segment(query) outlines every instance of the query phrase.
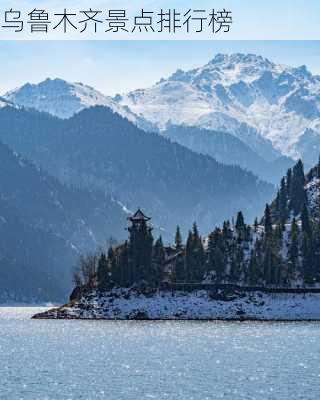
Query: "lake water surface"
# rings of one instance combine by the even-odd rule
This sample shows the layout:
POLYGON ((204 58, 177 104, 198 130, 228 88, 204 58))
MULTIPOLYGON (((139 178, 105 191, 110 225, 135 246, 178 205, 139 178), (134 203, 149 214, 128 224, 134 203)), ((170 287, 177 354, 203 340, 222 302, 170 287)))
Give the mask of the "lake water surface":
POLYGON ((37 308, 0 308, 0 400, 62 400, 85 399, 132 400, 149 399, 192 400, 219 399, 273 400, 291 399, 320 400, 320 323, 272 323, 176 322, 131 322, 30 320, 30 315, 41 310, 37 308))

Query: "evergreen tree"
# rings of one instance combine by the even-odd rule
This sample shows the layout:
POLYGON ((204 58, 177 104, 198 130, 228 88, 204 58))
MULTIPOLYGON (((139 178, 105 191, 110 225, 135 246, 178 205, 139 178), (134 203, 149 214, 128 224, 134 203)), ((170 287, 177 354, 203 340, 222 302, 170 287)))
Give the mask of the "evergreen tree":
POLYGON ((282 223, 284 224, 286 221, 288 217, 288 196, 287 187, 286 183, 285 178, 282 178, 280 186, 279 195, 279 217, 282 223))
POLYGON ((307 204, 303 204, 301 215, 302 232, 311 237, 312 232, 311 231, 311 226, 308 209, 306 205, 307 204))
POLYGON ((256 233, 258 230, 258 224, 259 226, 258 221, 257 216, 254 221, 254 232, 256 233))
POLYGON ((288 169, 286 176, 286 182, 287 196, 290 196, 291 192, 292 184, 292 169, 288 169))
POLYGON ((272 234, 272 225, 270 208, 268 204, 266 204, 264 216, 264 225, 265 237, 267 238, 271 236, 272 234))
POLYGON ((236 220, 236 224, 235 227, 238 237, 238 238, 240 241, 244 240, 245 236, 245 232, 246 228, 244 221, 244 218, 242 212, 238 212, 236 220))
POLYGON ((301 249, 303 274, 305 282, 310 284, 315 282, 316 276, 317 274, 315 270, 315 265, 316 265, 315 261, 313 243, 312 227, 311 224, 308 211, 306 204, 304 204, 301 212, 302 240, 301 249))
POLYGON ((186 282, 187 280, 186 265, 185 260, 185 256, 186 255, 181 252, 176 255, 174 262, 172 274, 172 280, 175 282, 186 282))
POLYGON ((242 212, 240 212, 242 211, 238 212, 236 220, 236 224, 235 227, 237 231, 242 230, 244 227, 245 226, 244 219, 242 212))
POLYGON ((186 248, 186 268, 188 276, 189 281, 200 282, 202 281, 204 273, 205 256, 202 241, 198 231, 197 225, 194 222, 192 232, 189 232, 186 248))
POLYGON ((243 241, 238 239, 235 241, 234 239, 231 252, 230 263, 230 280, 232 283, 239 284, 241 280, 241 276, 243 272, 244 250, 243 245, 243 241))
POLYGON ((316 275, 314 268, 314 254, 313 250, 312 241, 309 235, 304 231, 305 232, 302 232, 301 254, 302 258, 302 272, 305 284, 311 284, 315 283, 316 279, 316 275))
POLYGON ((194 253, 194 247, 193 236, 191 231, 189 231, 186 244, 186 281, 191 282, 193 278, 194 262, 194 256, 193 251, 194 253))
POLYGON ((221 283, 225 277, 226 269, 226 250, 225 243, 223 239, 223 236, 220 229, 216 228, 209 236, 208 245, 208 252, 207 263, 206 267, 207 271, 213 273, 215 277, 215 283, 221 283))
POLYGON ((108 262, 105 253, 102 253, 98 261, 97 276, 97 281, 98 289, 101 291, 105 290, 108 286, 109 282, 109 275, 108 262))
POLYGON ((290 206, 295 216, 301 213, 304 204, 306 204, 306 195, 304 187, 305 183, 305 179, 303 163, 300 159, 297 164, 293 167, 291 187, 290 194, 290 206))
POLYGON ((258 284, 259 280, 259 269, 258 262, 255 250, 252 250, 251 252, 250 259, 248 267, 248 271, 246 279, 247 284, 251 286, 255 286, 258 284))
POLYGON ((294 217, 291 224, 290 239, 288 251, 288 274, 287 278, 288 284, 296 275, 296 271, 298 270, 299 258, 299 242, 298 244, 299 229, 295 218, 294 217))
POLYGON ((153 276, 152 283, 158 286, 161 281, 162 283, 164 276, 165 254, 164 245, 163 247, 162 237, 160 236, 155 243, 153 251, 153 276))
POLYGON ((129 246, 128 241, 124 241, 126 242, 121 246, 120 250, 119 261, 118 269, 114 269, 112 275, 114 282, 118 285, 122 287, 131 287, 134 282, 133 263, 129 259, 129 246))
POLYGON ((181 235, 179 226, 178 225, 176 229, 175 240, 175 244, 176 250, 181 250, 182 246, 182 237, 181 235))

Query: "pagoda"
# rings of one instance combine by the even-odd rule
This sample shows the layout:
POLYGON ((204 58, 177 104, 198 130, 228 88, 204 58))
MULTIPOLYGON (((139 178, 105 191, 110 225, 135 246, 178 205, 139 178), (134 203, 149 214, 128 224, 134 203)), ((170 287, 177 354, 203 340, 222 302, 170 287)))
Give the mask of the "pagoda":
MULTIPOLYGON (((142 226, 147 225, 151 218, 146 216, 139 207, 138 209, 132 216, 128 217, 128 219, 131 223, 132 225, 128 228, 129 232, 131 232, 133 228, 139 228, 142 226)), ((151 231, 152 229, 152 227, 148 227, 148 230, 151 231)))

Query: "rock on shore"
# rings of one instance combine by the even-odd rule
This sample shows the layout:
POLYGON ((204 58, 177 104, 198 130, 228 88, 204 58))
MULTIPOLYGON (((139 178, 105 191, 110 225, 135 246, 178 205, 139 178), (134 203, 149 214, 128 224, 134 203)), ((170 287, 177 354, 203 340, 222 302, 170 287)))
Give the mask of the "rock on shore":
POLYGON ((266 293, 261 291, 249 292, 241 291, 215 292, 203 290, 189 292, 175 291, 157 291, 144 293, 131 289, 114 289, 103 294, 94 291, 61 307, 48 310, 33 317, 39 319, 80 319, 133 320, 272 320, 279 321, 320 320, 320 293, 266 293))

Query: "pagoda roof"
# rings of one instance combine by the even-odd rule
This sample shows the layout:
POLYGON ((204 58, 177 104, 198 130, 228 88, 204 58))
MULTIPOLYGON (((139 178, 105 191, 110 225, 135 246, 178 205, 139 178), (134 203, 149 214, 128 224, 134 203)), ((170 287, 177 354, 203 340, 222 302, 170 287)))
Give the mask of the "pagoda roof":
POLYGON ((136 211, 135 215, 134 213, 131 217, 127 218, 132 221, 147 221, 151 220, 151 218, 146 216, 142 211, 140 208, 136 211))

